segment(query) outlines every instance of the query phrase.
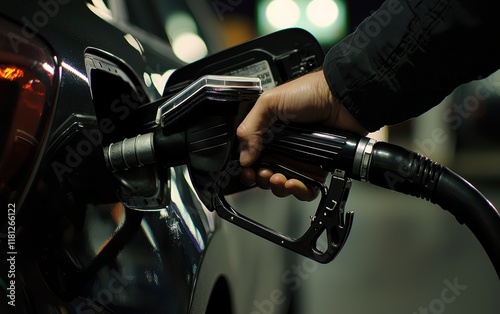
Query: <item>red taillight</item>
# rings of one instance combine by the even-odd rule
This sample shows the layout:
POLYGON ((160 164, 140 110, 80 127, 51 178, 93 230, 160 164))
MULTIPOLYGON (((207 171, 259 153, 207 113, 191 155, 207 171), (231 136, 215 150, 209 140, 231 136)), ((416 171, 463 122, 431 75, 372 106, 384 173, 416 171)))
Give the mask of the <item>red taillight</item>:
POLYGON ((0 68, 0 79, 4 79, 12 81, 16 79, 24 77, 24 72, 23 70, 13 66, 14 67, 9 67, 3 66, 5 67, 0 68))
POLYGON ((12 202, 18 200, 25 184, 31 173, 45 129, 46 114, 49 110, 53 91, 55 64, 53 55, 43 42, 35 38, 27 38, 21 33, 21 28, 0 18, 0 200, 12 202))

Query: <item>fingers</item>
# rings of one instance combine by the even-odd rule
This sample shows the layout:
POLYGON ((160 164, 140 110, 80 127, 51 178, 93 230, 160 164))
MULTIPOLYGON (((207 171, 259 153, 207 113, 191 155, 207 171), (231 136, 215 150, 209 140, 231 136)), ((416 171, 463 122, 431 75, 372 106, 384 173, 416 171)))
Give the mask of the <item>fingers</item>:
POLYGON ((318 190, 314 190, 305 185, 303 182, 296 179, 290 179, 285 183, 285 187, 288 192, 296 197, 298 200, 303 201, 312 201, 318 196, 319 192, 318 190))
POLYGON ((256 183, 256 176, 255 171, 251 168, 242 168, 242 172, 240 176, 240 179, 243 184, 249 186, 254 186, 256 183))
POLYGON ((260 188, 265 189, 267 190, 271 188, 271 184, 270 179, 274 173, 273 174, 272 170, 263 168, 264 169, 259 169, 256 178, 256 183, 260 188))
POLYGON ((237 130, 237 135, 241 144, 240 159, 241 166, 250 166, 258 157, 262 148, 262 136, 277 119, 289 122, 308 123, 324 123, 329 122, 333 127, 338 115, 339 103, 334 100, 322 71, 318 71, 306 75, 266 91, 260 96, 237 130))
POLYGON ((291 195, 290 191, 287 190, 286 185, 287 179, 283 174, 277 173, 275 174, 274 174, 270 177, 269 182, 271 189, 274 195, 278 197, 285 197, 291 195))
POLYGON ((312 201, 319 195, 318 191, 311 189, 298 179, 287 179, 283 174, 277 173, 273 173, 273 171, 269 169, 259 169, 257 173, 252 168, 244 168, 241 177, 241 181, 245 184, 250 186, 255 184, 263 189, 271 190, 274 195, 278 197, 285 197, 292 195, 301 201, 312 201))
POLYGON ((259 157, 262 146, 262 136, 272 123, 273 118, 271 113, 274 109, 274 102, 268 102, 264 93, 258 100, 251 110, 239 126, 237 130, 237 136, 240 142, 240 164, 245 167, 251 165, 259 157))
MULTIPOLYGON (((246 168, 253 164, 260 156, 263 145, 263 135, 277 119, 300 123, 317 123, 328 127, 344 129, 364 135, 368 133, 342 104, 333 97, 324 75, 323 71, 313 72, 264 92, 239 126, 237 130, 237 136, 240 142, 240 165, 246 168)), ((257 173, 252 169, 243 171, 242 182, 248 185, 257 184, 260 188, 271 189, 275 195, 282 197, 292 194, 300 200, 313 200, 317 195, 317 191, 313 191, 302 182, 293 179, 289 180, 281 174, 274 174, 270 169, 261 169, 257 173)), ((326 179, 326 175, 322 169, 317 169, 310 172, 310 167, 302 168, 294 168, 299 172, 318 180, 326 179)))
POLYGON ((296 179, 287 179, 283 174, 277 173, 271 176, 268 181, 268 185, 275 196, 280 197, 286 197, 292 195, 301 201, 312 201, 317 197, 318 193, 305 185, 304 183, 296 179))

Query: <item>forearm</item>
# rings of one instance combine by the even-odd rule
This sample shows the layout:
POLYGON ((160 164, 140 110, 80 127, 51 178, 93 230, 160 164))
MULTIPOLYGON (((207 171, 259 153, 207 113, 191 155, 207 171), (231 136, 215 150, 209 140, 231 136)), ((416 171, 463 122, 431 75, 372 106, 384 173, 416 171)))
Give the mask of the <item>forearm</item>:
POLYGON ((325 60, 324 66, 325 76, 333 94, 366 129, 373 131, 385 125, 398 123, 422 113, 437 104, 460 84, 489 75, 499 67, 500 55, 497 46, 498 30, 494 16, 498 11, 498 2, 481 1, 453 1, 449 0, 421 1, 409 4, 402 0, 389 0, 376 12, 360 24, 357 30, 331 49, 325 60))

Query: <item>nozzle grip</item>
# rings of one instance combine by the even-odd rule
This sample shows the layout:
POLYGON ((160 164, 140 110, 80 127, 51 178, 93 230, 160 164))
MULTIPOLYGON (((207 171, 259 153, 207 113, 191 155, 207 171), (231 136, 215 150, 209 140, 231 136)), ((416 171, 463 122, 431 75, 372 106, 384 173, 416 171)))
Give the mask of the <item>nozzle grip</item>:
POLYGON ((309 164, 318 165, 326 171, 331 172, 338 170, 344 171, 347 177, 359 180, 364 178, 366 170, 368 158, 366 158, 366 153, 370 153, 371 149, 367 149, 375 143, 373 139, 346 132, 328 129, 310 125, 278 122, 273 127, 264 140, 265 146, 263 151, 283 155, 309 164))

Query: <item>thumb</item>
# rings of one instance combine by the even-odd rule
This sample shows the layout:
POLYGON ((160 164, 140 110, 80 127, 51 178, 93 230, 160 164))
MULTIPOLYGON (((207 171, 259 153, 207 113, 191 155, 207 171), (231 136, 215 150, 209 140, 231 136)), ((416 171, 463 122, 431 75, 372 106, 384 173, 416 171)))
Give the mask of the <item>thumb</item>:
POLYGON ((262 146, 262 137, 274 121, 273 114, 273 101, 269 101, 265 91, 259 98, 251 110, 239 126, 237 130, 237 136, 240 142, 240 164, 243 166, 249 166, 257 160, 263 147, 262 146))

